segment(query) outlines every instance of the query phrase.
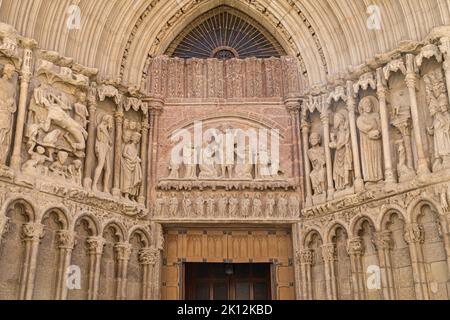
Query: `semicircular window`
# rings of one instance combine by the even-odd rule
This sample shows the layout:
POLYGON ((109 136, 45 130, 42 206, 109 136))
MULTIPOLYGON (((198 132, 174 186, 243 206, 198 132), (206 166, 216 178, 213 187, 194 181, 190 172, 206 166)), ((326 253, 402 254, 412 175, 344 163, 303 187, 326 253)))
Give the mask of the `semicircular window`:
POLYGON ((208 12, 196 20, 177 37, 167 50, 166 54, 170 56, 184 58, 215 58, 224 60, 234 58, 242 58, 255 57, 260 58, 279 57, 285 54, 284 50, 278 42, 258 22, 237 10, 227 7, 219 7, 208 12))

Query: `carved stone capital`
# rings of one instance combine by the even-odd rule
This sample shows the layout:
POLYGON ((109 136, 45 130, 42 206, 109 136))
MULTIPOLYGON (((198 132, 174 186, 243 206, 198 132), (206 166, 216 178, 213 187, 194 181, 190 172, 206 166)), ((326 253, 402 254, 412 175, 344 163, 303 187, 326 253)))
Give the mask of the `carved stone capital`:
POLYGON ((87 247, 90 255, 100 255, 103 253, 103 249, 105 244, 105 239, 101 237, 89 237, 86 242, 87 243, 87 247))
POLYGON ((59 230, 57 234, 58 247, 61 249, 73 249, 75 244, 75 233, 71 231, 65 230, 59 230))
POLYGON ((312 265, 313 261, 313 251, 310 249, 306 249, 298 251, 298 258, 299 262, 303 265, 312 265))
POLYGON ((422 225, 420 224, 414 223, 408 225, 405 230, 404 236, 405 240, 408 244, 419 243, 424 243, 424 229, 422 225))
POLYGON ((362 255, 364 251, 364 248, 362 240, 360 237, 356 237, 348 240, 347 249, 349 255, 362 255))
POLYGON ((39 241, 44 235, 44 225, 43 225, 39 223, 27 223, 23 225, 22 232, 22 236, 24 241, 39 241))
POLYGON ((155 265, 159 259, 160 252, 161 251, 154 247, 150 248, 145 248, 140 250, 139 253, 138 259, 140 264, 145 265, 155 265))
POLYGON ((335 245, 333 244, 326 244, 328 245, 324 245, 320 248, 322 248, 322 252, 323 260, 326 262, 331 262, 335 261, 336 257, 335 256, 335 245))
POLYGON ((390 250, 393 248, 392 233, 391 231, 381 231, 383 232, 378 232, 376 235, 376 245, 378 249, 386 250, 390 250))
POLYGON ((120 261, 126 261, 130 259, 131 254, 132 250, 132 246, 128 243, 119 243, 115 244, 114 248, 117 255, 117 260, 120 261))

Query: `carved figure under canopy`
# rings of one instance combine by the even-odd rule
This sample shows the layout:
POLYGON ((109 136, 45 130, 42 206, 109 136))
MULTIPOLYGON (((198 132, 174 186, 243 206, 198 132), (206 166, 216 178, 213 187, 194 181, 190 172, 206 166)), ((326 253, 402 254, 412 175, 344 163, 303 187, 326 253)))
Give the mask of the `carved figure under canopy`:
POLYGON ((335 133, 331 135, 331 140, 329 145, 331 149, 336 149, 333 168, 333 177, 336 190, 343 190, 352 185, 351 176, 353 160, 350 137, 350 130, 348 122, 345 115, 343 113, 337 112, 334 116, 334 125, 335 133))
POLYGON ((136 200, 139 195, 143 177, 142 171, 141 160, 139 156, 139 148, 138 148, 141 138, 141 134, 137 132, 133 132, 131 135, 131 140, 126 143, 123 149, 122 155, 121 168, 121 180, 120 182, 121 190, 125 197, 130 200, 136 200))
POLYGON ((379 102, 373 97, 364 97, 359 104, 359 109, 360 115, 357 120, 357 126, 360 132, 361 154, 361 161, 364 181, 368 183, 377 183, 383 179, 383 155, 380 117, 376 111, 376 107, 379 102))
POLYGON ((320 134, 316 133, 312 133, 310 136, 310 143, 312 147, 308 151, 308 157, 312 165, 312 169, 310 175, 311 182, 315 195, 323 194, 326 190, 326 172, 325 167, 326 163, 325 156, 325 152, 321 145, 321 138, 320 134))
POLYGON ((93 191, 97 191, 98 182, 103 171, 103 188, 104 192, 109 192, 109 185, 112 166, 111 168, 112 162, 111 155, 113 142, 112 137, 113 120, 112 116, 108 115, 104 115, 102 118, 100 123, 97 127, 97 134, 96 138, 95 151, 97 158, 97 168, 96 166, 92 187, 93 191))
POLYGON ((430 113, 433 120, 432 126, 428 128, 428 133, 433 136, 434 152, 433 167, 433 171, 436 171, 442 168, 450 168, 450 114, 448 108, 448 99, 446 93, 445 84, 442 73, 440 70, 432 73, 424 77, 427 93, 427 101, 430 113))

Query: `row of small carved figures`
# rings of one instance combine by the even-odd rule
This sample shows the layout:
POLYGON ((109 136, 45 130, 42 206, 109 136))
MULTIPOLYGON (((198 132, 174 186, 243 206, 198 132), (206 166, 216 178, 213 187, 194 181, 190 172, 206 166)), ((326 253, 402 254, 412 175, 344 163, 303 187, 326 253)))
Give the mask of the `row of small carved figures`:
POLYGON ((204 197, 202 195, 192 198, 185 194, 181 200, 176 193, 172 193, 169 198, 159 193, 155 202, 154 213, 155 217, 164 217, 187 218, 194 217, 198 218, 203 217, 216 218, 297 218, 300 214, 300 200, 298 196, 293 194, 289 196, 285 194, 280 195, 275 198, 273 194, 269 194, 264 202, 261 199, 261 195, 257 194, 251 199, 249 194, 244 194, 241 198, 236 195, 229 196, 221 195, 217 197, 212 195, 204 197))

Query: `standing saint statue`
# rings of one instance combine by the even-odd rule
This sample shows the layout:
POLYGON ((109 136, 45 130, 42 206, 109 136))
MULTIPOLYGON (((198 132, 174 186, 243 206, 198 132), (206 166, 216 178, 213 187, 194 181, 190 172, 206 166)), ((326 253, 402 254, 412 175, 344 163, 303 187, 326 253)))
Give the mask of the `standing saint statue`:
POLYGON ((141 134, 137 132, 133 132, 131 136, 131 140, 124 146, 122 155, 121 168, 121 177, 120 182, 121 190, 125 197, 129 200, 136 200, 139 195, 143 177, 141 164, 141 160, 139 156, 139 148, 138 148, 141 138, 141 134))
POLYGON ((335 184, 336 190, 340 191, 350 187, 352 182, 351 179, 352 166, 353 162, 350 135, 349 125, 345 115, 339 112, 337 112, 334 117, 334 125, 335 133, 331 135, 330 148, 336 150, 334 159, 333 172, 333 177, 335 184))
POLYGON ((308 157, 312 164, 312 170, 310 174, 311 183, 314 190, 315 195, 319 195, 325 193, 326 189, 326 172, 325 167, 326 163, 325 156, 325 152, 321 144, 321 137, 319 133, 312 133, 310 136, 310 141, 311 147, 308 151, 308 157))
POLYGON ((357 126, 360 131, 361 151, 361 156, 364 181, 370 184, 377 183, 383 179, 383 155, 381 129, 381 123, 380 118, 375 108, 377 101, 375 97, 367 97, 362 99, 359 105, 359 111, 360 115, 357 121, 357 126))
POLYGON ((448 108, 448 101, 442 72, 440 70, 425 76, 425 79, 427 95, 427 102, 431 116, 433 120, 431 127, 428 128, 428 132, 433 138, 434 150, 433 171, 437 171, 443 168, 450 168, 450 116, 448 108))
POLYGON ((0 150, 0 167, 5 165, 11 141, 11 133, 13 125, 13 115, 16 111, 16 91, 15 84, 11 81, 15 71, 14 65, 9 64, 5 64, 3 71, 3 76, 0 80, 0 150))
POLYGON ((112 138, 113 120, 112 116, 108 115, 104 115, 100 123, 97 127, 97 133, 96 138, 95 151, 97 159, 97 166, 95 170, 92 189, 95 193, 97 190, 99 179, 103 171, 103 189, 105 193, 109 193, 109 185, 112 167, 110 166, 112 165, 111 154, 113 141, 112 138))

